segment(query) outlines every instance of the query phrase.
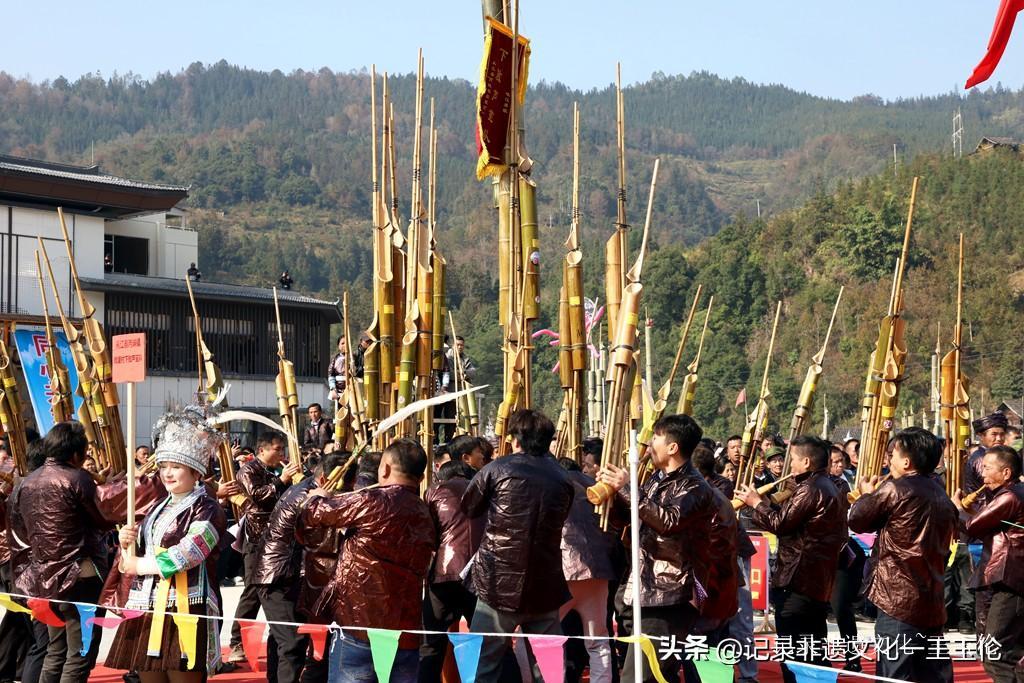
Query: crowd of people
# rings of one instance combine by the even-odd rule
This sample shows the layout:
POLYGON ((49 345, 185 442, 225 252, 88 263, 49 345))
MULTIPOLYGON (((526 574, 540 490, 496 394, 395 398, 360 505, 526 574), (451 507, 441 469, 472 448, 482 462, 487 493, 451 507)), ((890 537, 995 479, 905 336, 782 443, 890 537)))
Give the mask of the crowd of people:
MULTIPOLYGON (((759 677, 751 590, 752 535, 768 532, 779 539, 770 574, 777 648, 785 660, 830 666, 827 619, 832 615, 845 642, 838 665, 858 672, 857 620, 874 620, 877 675, 908 681, 953 681, 951 657, 942 647, 944 629, 970 630, 997 647, 983 665, 994 681, 1024 681, 1018 662, 1024 657, 1024 485, 1013 433, 1001 413, 974 422, 978 445, 966 460, 965 490, 984 489, 972 505, 945 492, 942 441, 922 428, 903 429, 891 438, 882 476, 856 478, 858 443, 833 444, 811 436, 766 439, 757 446, 753 481, 736 485, 742 450, 739 436, 715 443, 689 415, 665 416, 655 424, 647 453, 653 473, 634 491, 627 470, 601 462, 601 440, 586 439, 579 460, 551 456, 555 427, 541 412, 520 409, 508 418, 512 454, 496 458, 490 440, 462 434, 437 447, 432 464, 416 440, 396 439, 382 452, 357 455, 333 450, 321 405, 312 404, 301 457, 288 454, 284 437, 273 431, 260 436, 251 455, 233 445, 241 465, 233 478, 219 476, 217 453, 222 435, 194 408, 166 415, 156 427, 152 459, 159 468, 137 478, 135 524, 126 524, 127 481, 118 475, 99 485, 87 469, 87 441, 80 423, 60 423, 30 444, 31 472, 1 489, 0 569, 5 592, 49 600, 63 626, 49 626, 9 609, 0 625, 0 681, 85 681, 96 663, 102 633, 98 629, 84 651, 79 603, 144 613, 119 625, 104 663, 142 681, 198 681, 245 661, 240 623, 264 612, 269 623, 267 676, 276 683, 376 680, 367 628, 401 630, 391 681, 441 681, 450 644, 445 634, 464 620, 470 631, 491 634, 566 634, 587 636, 566 646, 566 680, 633 681, 632 648, 608 636, 642 633, 659 645, 661 673, 669 680, 700 681, 694 662, 670 650, 698 637, 710 647, 728 638, 740 644, 738 679, 749 683, 759 677), (221 576, 231 555, 241 555, 243 585, 234 614, 225 614, 221 576), (328 656, 318 660, 298 623, 338 624, 328 656), (639 514, 639 565, 631 568, 623 541, 633 501, 639 514), (586 494, 598 481, 614 490, 606 529, 586 494), (757 489, 781 475, 788 458, 788 497, 775 502, 757 489), (199 615, 195 651, 182 647, 182 615, 199 615), (229 621, 232 648, 225 661, 218 644, 229 621), (634 595, 640 595, 640 624, 634 623, 634 595), (339 483, 330 476, 348 464, 339 483), (421 489, 429 465, 431 485, 421 489)), ((528 644, 520 639, 487 636, 481 645, 477 681, 543 680, 528 644)), ((646 659, 641 680, 657 680, 646 659)), ((139 447, 138 462, 149 462, 149 448, 139 447)))

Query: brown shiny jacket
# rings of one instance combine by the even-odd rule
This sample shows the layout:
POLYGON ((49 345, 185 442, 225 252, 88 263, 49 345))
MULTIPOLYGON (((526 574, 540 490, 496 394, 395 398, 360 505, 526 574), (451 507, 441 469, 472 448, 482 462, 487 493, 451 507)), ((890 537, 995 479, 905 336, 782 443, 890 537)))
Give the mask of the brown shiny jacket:
POLYGON ((856 533, 878 532, 871 558, 872 571, 868 580, 868 596, 875 605, 891 617, 923 629, 937 628, 946 622, 944 602, 944 575, 951 541, 957 525, 958 513, 942 486, 932 478, 911 472, 900 478, 887 481, 871 494, 861 495, 852 505, 849 517, 849 527, 856 533))
POLYGON ((8 535, 8 513, 7 506, 9 494, 5 490, 0 490, 0 565, 7 564, 11 559, 11 548, 8 535))
POLYGON ((296 527, 309 491, 316 487, 315 477, 308 477, 299 483, 289 488, 280 498, 274 508, 262 536, 262 545, 252 579, 253 585, 267 585, 274 584, 290 586, 299 575, 302 561, 302 548, 296 541, 296 527))
POLYGON ((557 609, 570 597, 562 571, 560 546, 563 526, 575 493, 566 473, 550 455, 538 456, 516 453, 492 461, 475 475, 462 499, 462 508, 470 518, 486 516, 485 532, 471 570, 472 582, 479 599, 495 609, 536 614, 557 609))
POLYGON ((469 485, 469 480, 462 477, 456 477, 435 485, 428 489, 425 499, 434 523, 439 542, 430 573, 430 583, 439 583, 462 580, 460 575, 479 546, 483 534, 484 518, 471 519, 461 510, 461 499, 469 485))
POLYGON ((594 479, 581 472, 570 470, 567 474, 574 488, 574 495, 571 508, 562 530, 561 551, 563 576, 568 581, 595 579, 610 581, 617 578, 613 569, 611 556, 613 539, 601 529, 594 505, 587 500, 586 489, 595 483, 594 479))
MULTIPOLYGON (((256 457, 242 465, 236 476, 236 480, 246 499, 241 511, 244 519, 244 547, 247 552, 259 545, 261 537, 269 521, 270 516, 280 496, 289 487, 256 457)), ((246 576, 246 583, 250 583, 250 577, 246 576)))
POLYGON ((706 599, 700 610, 701 617, 720 624, 736 615, 739 606, 738 599, 738 589, 741 579, 737 561, 738 543, 740 537, 752 546, 744 530, 740 528, 736 513, 729 500, 717 489, 714 493, 715 511, 711 521, 710 540, 712 561, 710 565, 706 599))
MULTIPOLYGON (((302 514, 302 524, 309 528, 330 527, 347 529, 343 550, 334 572, 329 590, 333 594, 332 615, 337 624, 399 630, 416 630, 422 627, 422 591, 436 543, 434 528, 427 506, 413 489, 397 484, 343 495, 309 500, 302 514)), ((404 649, 419 647, 420 636, 404 632, 398 644, 404 649)), ((364 634, 355 631, 355 636, 365 640, 364 634)))
POLYGON ((793 479, 796 483, 793 495, 781 504, 781 508, 774 508, 765 500, 754 509, 751 522, 759 528, 777 535, 779 540, 776 561, 772 574, 772 586, 787 589, 821 602, 830 601, 837 561, 848 536, 845 515, 845 501, 840 501, 839 493, 824 469, 797 475, 793 479))
POLYGON ((971 537, 983 539, 983 550, 981 560, 972 577, 970 587, 979 588, 1000 584, 1019 595, 1024 594, 1024 529, 1003 523, 1004 521, 1024 526, 1024 483, 1012 483, 993 492, 987 505, 967 522, 967 532, 971 537))
MULTIPOLYGON (((640 522, 640 598, 642 607, 666 606, 690 603, 700 611, 711 581, 712 544, 711 535, 712 522, 719 509, 715 492, 688 460, 681 467, 666 475, 655 474, 641 489, 638 507, 640 522)), ((619 491, 616 501, 619 514, 629 514, 630 492, 627 486, 619 491)), ((636 578, 631 571, 622 591, 625 604, 632 604, 632 584, 636 578)))
POLYGON ((16 506, 9 511, 11 528, 24 532, 24 541, 29 545, 26 565, 16 574, 15 587, 20 593, 38 597, 60 599, 71 589, 78 579, 82 561, 92 561, 100 578, 104 577, 108 569, 107 549, 103 534, 113 528, 113 523, 104 517, 97 506, 97 492, 95 483, 86 471, 48 458, 43 465, 25 477, 18 488, 16 506))
POLYGON ((332 622, 331 609, 333 602, 332 579, 343 549, 342 530, 328 527, 309 528, 304 525, 300 516, 296 529, 296 539, 303 547, 303 570, 301 574, 297 604, 298 611, 313 623, 328 623, 332 622))

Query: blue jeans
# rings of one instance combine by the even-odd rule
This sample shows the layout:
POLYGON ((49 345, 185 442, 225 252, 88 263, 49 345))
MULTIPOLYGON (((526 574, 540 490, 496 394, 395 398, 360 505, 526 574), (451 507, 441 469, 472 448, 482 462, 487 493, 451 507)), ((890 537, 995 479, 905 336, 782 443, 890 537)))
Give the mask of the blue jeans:
MULTIPOLYGON (((378 681, 374 668, 372 655, 369 643, 337 632, 332 632, 332 636, 329 655, 330 662, 328 683, 357 683, 378 681)), ((419 649, 399 649, 397 652, 388 683, 417 683, 419 663, 419 649)))

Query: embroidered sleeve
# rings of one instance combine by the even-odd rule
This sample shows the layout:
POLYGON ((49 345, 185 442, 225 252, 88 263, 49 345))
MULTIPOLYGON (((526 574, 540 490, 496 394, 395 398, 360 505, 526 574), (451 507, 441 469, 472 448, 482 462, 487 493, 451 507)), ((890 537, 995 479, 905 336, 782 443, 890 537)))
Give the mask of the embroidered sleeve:
POLYGON ((168 578, 181 571, 186 571, 202 564, 215 548, 220 535, 209 521, 203 520, 193 522, 189 528, 186 535, 179 543, 163 552, 157 554, 156 560, 160 575, 164 578, 168 578))

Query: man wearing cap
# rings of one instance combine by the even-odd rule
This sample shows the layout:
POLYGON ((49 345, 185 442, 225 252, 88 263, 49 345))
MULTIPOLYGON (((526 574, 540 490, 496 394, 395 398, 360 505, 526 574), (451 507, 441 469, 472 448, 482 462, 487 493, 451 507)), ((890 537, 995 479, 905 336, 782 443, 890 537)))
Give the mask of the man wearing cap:
MULTIPOLYGON (((947 567, 945 574, 945 604, 948 613, 953 614, 954 606, 959 614, 957 629, 962 634, 975 633, 976 611, 976 595, 968 587, 972 571, 971 545, 977 551, 981 545, 976 539, 968 537, 966 533, 959 532, 953 560, 947 567)), ((968 457, 963 473, 963 493, 976 491, 984 485, 982 473, 984 456, 988 449, 1004 445, 1007 419, 1003 413, 997 412, 974 420, 971 425, 980 444, 968 457)), ((986 505, 990 497, 990 492, 986 487, 977 498, 974 509, 979 511, 986 505)))
POLYGON ((766 467, 765 474, 771 477, 764 482, 767 483, 778 480, 782 475, 784 467, 785 456, 786 452, 785 448, 779 447, 773 447, 768 452, 766 459, 766 467))

